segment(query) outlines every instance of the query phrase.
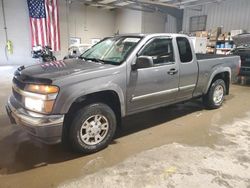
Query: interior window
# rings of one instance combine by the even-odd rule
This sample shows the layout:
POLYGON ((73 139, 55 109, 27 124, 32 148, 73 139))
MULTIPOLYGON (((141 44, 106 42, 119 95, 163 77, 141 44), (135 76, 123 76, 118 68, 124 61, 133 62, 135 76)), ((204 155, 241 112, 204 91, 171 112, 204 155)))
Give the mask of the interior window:
POLYGON ((149 44, 147 44, 145 48, 141 51, 140 56, 151 56, 153 59, 154 64, 173 63, 174 61, 174 56, 172 43, 172 39, 166 38, 155 38, 157 39, 153 39, 149 44))
POLYGON ((189 42, 187 38, 183 37, 177 37, 177 43, 180 56, 180 59, 182 63, 191 62, 193 58, 192 55, 191 47, 189 42))

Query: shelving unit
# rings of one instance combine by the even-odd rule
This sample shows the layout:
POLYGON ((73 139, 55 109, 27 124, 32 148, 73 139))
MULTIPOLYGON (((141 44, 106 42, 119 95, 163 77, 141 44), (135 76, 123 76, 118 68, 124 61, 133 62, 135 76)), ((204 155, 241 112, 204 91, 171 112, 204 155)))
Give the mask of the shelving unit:
POLYGON ((207 53, 210 54, 214 54, 216 53, 216 49, 218 40, 218 37, 221 33, 221 27, 217 27, 217 28, 212 29, 209 35, 207 47, 207 53))
POLYGON ((215 48, 218 50, 225 50, 226 51, 234 49, 232 48, 215 48))
MULTIPOLYGON (((234 43, 232 40, 218 40, 216 44, 216 54, 227 54, 233 49, 234 43)), ((229 37, 230 39, 230 36, 229 37)))
POLYGON ((236 35, 244 33, 245 31, 241 29, 237 30, 233 30, 226 32, 222 32, 222 28, 221 27, 217 27, 208 31, 202 31, 196 32, 196 37, 206 37, 207 39, 206 53, 209 54, 222 54, 226 55, 235 47, 232 37, 236 36, 236 35))
POLYGON ((207 53, 211 54, 215 54, 216 50, 216 48, 217 40, 212 40, 208 39, 207 49, 207 53))

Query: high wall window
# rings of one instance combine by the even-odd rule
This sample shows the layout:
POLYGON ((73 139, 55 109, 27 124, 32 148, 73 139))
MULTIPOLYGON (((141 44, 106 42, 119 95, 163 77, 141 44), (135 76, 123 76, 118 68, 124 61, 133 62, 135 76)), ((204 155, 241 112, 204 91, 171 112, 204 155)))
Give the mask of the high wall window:
POLYGON ((201 31, 205 31, 206 29, 206 27, 207 15, 203 15, 201 16, 194 16, 190 18, 190 32, 201 31))

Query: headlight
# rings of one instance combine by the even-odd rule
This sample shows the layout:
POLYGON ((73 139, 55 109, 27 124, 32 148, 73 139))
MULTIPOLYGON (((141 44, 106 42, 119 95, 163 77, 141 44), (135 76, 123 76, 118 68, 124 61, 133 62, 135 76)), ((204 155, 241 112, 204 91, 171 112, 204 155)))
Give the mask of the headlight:
POLYGON ((33 111, 38 112, 45 113, 49 113, 52 111, 54 104, 56 98, 59 91, 59 88, 56 86, 44 85, 40 85, 30 84, 28 85, 27 85, 22 93, 24 97, 23 100, 25 107, 26 108, 33 111))
POLYGON ((24 100, 25 107, 30 110, 38 112, 49 113, 52 111, 54 103, 54 100, 47 101, 39 100, 41 99, 36 99, 28 97, 25 97, 24 100))
POLYGON ((47 94, 58 93, 59 89, 57 86, 44 85, 40 85, 30 84, 26 86, 25 89, 27 91, 34 92, 32 93, 47 94))

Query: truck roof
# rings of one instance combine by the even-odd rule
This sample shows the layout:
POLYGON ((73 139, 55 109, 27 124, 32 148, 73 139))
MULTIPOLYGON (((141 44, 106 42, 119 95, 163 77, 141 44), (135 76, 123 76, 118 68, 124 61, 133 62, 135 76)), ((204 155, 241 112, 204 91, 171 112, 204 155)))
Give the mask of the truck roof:
POLYGON ((138 37, 136 36, 141 37, 147 37, 151 38, 152 37, 163 36, 174 37, 172 38, 177 37, 188 37, 187 35, 174 33, 150 33, 146 34, 142 33, 130 33, 126 34, 120 34, 115 36, 126 36, 130 37, 128 36, 138 37))

